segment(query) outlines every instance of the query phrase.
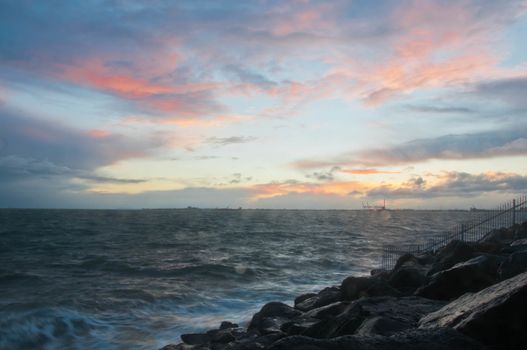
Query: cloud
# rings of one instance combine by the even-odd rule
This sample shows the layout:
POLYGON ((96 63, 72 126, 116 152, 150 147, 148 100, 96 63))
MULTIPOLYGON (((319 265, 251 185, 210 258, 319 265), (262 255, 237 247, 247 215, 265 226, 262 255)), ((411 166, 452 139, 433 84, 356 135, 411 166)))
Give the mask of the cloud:
POLYGON ((340 172, 345 173, 356 175, 366 175, 385 174, 398 174, 401 172, 397 171, 392 171, 380 170, 371 168, 367 168, 365 169, 339 169, 340 172))
POLYGON ((501 100, 513 107, 522 109, 524 112, 527 111, 527 101, 525 97, 527 94, 527 76, 512 78, 484 81, 474 85, 474 92, 486 98, 491 98, 501 100))
POLYGON ((303 169, 316 168, 331 166, 363 166, 368 167, 412 164, 427 161, 433 159, 460 160, 525 155, 527 154, 527 127, 521 123, 516 128, 467 134, 449 135, 426 139, 418 139, 390 147, 366 149, 361 151, 351 152, 329 159, 317 160, 303 160, 293 163, 295 167, 303 169))
POLYGON ((232 136, 230 137, 213 137, 207 138, 205 142, 211 144, 218 146, 225 146, 235 144, 241 144, 255 141, 257 139, 256 137, 248 136, 232 136))
POLYGON ((146 156, 150 151, 145 143, 122 135, 112 134, 105 137, 95 136, 81 130, 57 123, 31 117, 2 107, 0 111, 1 131, 4 142, 3 153, 32 158, 48 160, 59 165, 83 169, 91 169, 115 163, 121 160, 146 156))
POLYGON ((436 177, 436 181, 430 184, 422 178, 418 177, 411 179, 406 183, 400 186, 382 186, 372 189, 367 192, 367 196, 381 198, 423 198, 473 196, 479 196, 491 193, 507 193, 514 194, 521 193, 527 190, 527 176, 517 174, 503 173, 491 173, 471 174, 463 172, 446 172, 436 177))
POLYGON ((421 113, 442 114, 472 114, 476 113, 476 110, 466 107, 443 106, 423 105, 405 105, 404 109, 411 112, 421 113))
POLYGON ((333 181, 334 179, 334 173, 340 171, 341 171, 339 167, 333 167, 329 170, 324 172, 314 172, 311 174, 306 175, 307 178, 313 178, 319 181, 333 181))

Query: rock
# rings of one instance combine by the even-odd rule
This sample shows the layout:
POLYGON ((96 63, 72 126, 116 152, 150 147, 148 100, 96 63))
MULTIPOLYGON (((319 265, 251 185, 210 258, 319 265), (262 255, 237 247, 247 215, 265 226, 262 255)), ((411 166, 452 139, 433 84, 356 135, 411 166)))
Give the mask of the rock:
POLYGON ((517 252, 513 253, 506 258, 499 267, 498 271, 501 279, 506 279, 527 271, 527 246, 525 249, 517 252))
POLYGON ((285 323, 281 326, 281 330, 285 333, 289 335, 296 335, 304 333, 307 329, 320 321, 320 319, 313 318, 307 317, 301 317, 285 323))
POLYGON ((302 316, 306 317, 320 319, 325 319, 329 317, 335 316, 343 312, 350 304, 350 302, 338 302, 308 311, 302 316))
POLYGON ((254 350, 265 349, 269 347, 273 343, 282 338, 286 336, 284 333, 275 333, 262 336, 257 336, 253 334, 252 336, 227 344, 223 350, 254 350))
POLYGON ((477 293, 465 295, 453 301, 437 311, 422 318, 419 323, 421 328, 451 327, 496 349, 527 349, 527 272, 526 272, 489 287, 477 293))
POLYGON ((233 323, 228 321, 222 321, 219 328, 221 330, 231 328, 238 328, 238 324, 233 323))
POLYGON ((426 298, 444 300, 449 300, 460 296, 467 292, 476 292, 497 282, 498 276, 498 267, 502 260, 501 257, 493 255, 481 255, 467 261, 455 265, 449 269, 438 272, 431 276, 428 284, 418 289, 415 294, 426 298))
POLYGON ((506 228, 501 228, 492 231, 488 234, 482 240, 482 242, 496 243, 501 244, 510 244, 515 238, 515 233, 513 229, 511 227, 510 229, 506 228))
POLYGON ((299 304, 306 300, 316 296, 318 295, 315 293, 305 293, 307 294, 303 294, 295 298, 294 302, 294 306, 296 309, 297 304, 299 304))
POLYGON ((321 340, 302 336, 295 336, 287 337, 276 342, 267 349, 272 350, 376 350, 482 350, 486 348, 476 341, 467 337, 462 334, 451 329, 418 329, 416 330, 410 330, 398 333, 391 336, 369 336, 351 335, 328 339, 321 340))
POLYGON ((345 279, 341 284, 341 288, 344 300, 351 301, 363 297, 386 296, 399 296, 401 293, 390 285, 388 283, 382 275, 375 275, 377 276, 357 277, 352 276, 345 279))
POLYGON ((280 332, 281 325, 302 314, 302 312, 280 302, 270 302, 262 307, 260 311, 254 315, 248 326, 248 330, 257 330, 262 334, 266 334, 280 332))
POLYGON ((305 295, 300 298, 298 304, 295 299, 295 308, 302 311, 307 311, 339 301, 343 299, 341 291, 339 287, 329 287, 324 289, 317 294, 310 297, 303 298, 305 295))
POLYGON ((198 345, 205 344, 209 342, 210 338, 208 334, 194 333, 190 333, 192 334, 183 334, 181 335, 181 339, 185 344, 194 345, 198 345))
POLYGON ((396 268, 394 268, 391 273, 390 277, 388 281, 389 285, 406 295, 413 294, 415 290, 424 284, 427 280, 426 275, 428 270, 424 267, 418 264, 411 262, 407 262, 396 268))
POLYGON ((523 238, 525 239, 520 239, 513 241, 510 245, 511 247, 522 246, 527 246, 527 238, 523 238))
POLYGON ((386 276, 389 273, 388 270, 387 270, 383 268, 378 268, 376 269, 372 269, 370 272, 370 274, 371 276, 382 275, 386 276))
POLYGON ((442 307, 446 303, 412 296, 399 298, 391 297, 381 297, 365 298, 359 299, 351 303, 339 314, 327 317, 306 329, 302 334, 308 336, 315 338, 331 338, 354 333, 362 324, 367 319, 376 316, 382 316, 407 325, 410 327, 416 326, 418 321, 422 316, 442 307))
POLYGON ((429 276, 439 271, 448 269, 458 263, 468 260, 472 258, 474 253, 474 249, 472 246, 465 242, 457 240, 454 240, 450 242, 437 253, 437 260, 432 266, 428 273, 429 276))
POLYGON ((364 321, 361 325, 356 332, 357 335, 383 335, 387 336, 413 327, 414 325, 413 323, 394 319, 388 317, 380 316, 375 316, 364 321))

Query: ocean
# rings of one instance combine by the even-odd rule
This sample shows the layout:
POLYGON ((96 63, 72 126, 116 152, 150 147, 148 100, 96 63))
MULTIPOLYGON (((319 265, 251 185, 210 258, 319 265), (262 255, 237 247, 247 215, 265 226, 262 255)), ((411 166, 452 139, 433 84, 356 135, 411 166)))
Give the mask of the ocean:
POLYGON ((348 275, 363 275, 378 266, 383 244, 423 242, 473 214, 462 211, 348 211, 177 209, 165 210, 32 210, 0 209, 0 349, 157 349, 169 343, 179 343, 179 334, 217 328, 222 320, 229 320, 243 324, 267 301, 283 301, 291 305, 295 296, 339 284, 348 275))

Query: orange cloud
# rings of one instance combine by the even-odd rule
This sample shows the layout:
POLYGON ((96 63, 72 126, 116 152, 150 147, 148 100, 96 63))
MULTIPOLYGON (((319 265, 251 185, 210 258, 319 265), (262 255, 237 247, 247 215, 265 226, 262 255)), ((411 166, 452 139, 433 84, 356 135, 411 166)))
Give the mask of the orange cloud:
POLYGON ((334 195, 345 196, 352 192, 363 192, 372 187, 371 184, 359 182, 340 182, 318 183, 312 183, 292 181, 287 181, 285 182, 274 182, 266 184, 255 185, 252 189, 255 192, 254 199, 268 198, 286 195, 292 193, 301 193, 325 195, 334 195))
POLYGON ((93 129, 88 131, 88 135, 93 138, 104 138, 112 135, 112 133, 108 131, 104 130, 97 129, 93 129))

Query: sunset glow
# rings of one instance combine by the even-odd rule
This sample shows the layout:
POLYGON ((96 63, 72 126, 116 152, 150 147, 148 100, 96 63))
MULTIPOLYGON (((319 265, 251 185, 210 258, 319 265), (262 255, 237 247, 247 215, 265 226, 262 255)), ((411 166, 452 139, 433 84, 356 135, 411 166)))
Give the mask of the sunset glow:
POLYGON ((0 7, 0 207, 125 208, 190 207, 299 208, 360 208, 363 201, 379 202, 385 199, 390 207, 422 208, 488 206, 527 189, 527 49, 523 42, 527 36, 527 1, 308 1, 156 2, 68 1, 59 12, 51 2, 4 1, 0 7))

